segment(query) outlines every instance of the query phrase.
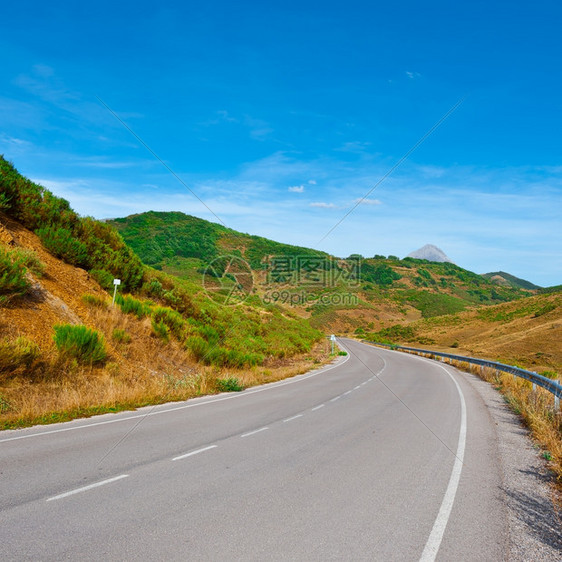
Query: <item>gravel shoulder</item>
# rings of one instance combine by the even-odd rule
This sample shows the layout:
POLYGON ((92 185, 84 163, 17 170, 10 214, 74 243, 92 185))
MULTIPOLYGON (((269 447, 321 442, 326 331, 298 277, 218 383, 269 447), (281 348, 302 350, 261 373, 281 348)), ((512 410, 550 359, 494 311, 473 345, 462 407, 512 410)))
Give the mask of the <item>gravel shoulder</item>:
POLYGON ((543 561, 562 560, 562 514, 560 510, 562 499, 560 492, 554 487, 553 478, 527 430, 520 419, 508 406, 499 392, 489 383, 472 374, 462 372, 464 377, 478 392, 488 409, 496 427, 500 459, 503 477, 501 494, 508 514, 509 544, 506 559, 512 561, 543 561))

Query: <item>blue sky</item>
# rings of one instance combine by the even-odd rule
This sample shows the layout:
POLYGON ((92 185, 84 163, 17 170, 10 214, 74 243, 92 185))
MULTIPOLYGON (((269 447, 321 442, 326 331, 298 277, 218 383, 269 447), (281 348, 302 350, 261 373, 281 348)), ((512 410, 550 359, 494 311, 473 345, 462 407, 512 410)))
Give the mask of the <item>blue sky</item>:
POLYGON ((42 3, 21 1, 3 6, 0 47, 4 55, 0 86, 0 151, 23 173, 69 200, 79 213, 100 218, 115 217, 151 210, 180 210, 236 229, 345 256, 351 253, 405 255, 428 242, 439 246, 458 264, 477 272, 504 270, 544 286, 562 283, 562 214, 561 7, 555 2, 357 2, 198 2, 42 3), (325 239, 326 233, 462 98, 461 105, 325 239), (97 99, 102 99, 206 204, 201 204, 97 99))

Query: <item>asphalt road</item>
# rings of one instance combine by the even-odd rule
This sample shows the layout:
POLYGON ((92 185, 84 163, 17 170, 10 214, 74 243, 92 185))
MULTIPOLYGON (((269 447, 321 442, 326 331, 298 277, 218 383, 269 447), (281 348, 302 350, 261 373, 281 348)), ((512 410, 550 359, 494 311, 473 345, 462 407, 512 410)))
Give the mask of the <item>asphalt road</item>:
POLYGON ((278 383, 227 394, 61 424, 0 432, 0 557, 5 560, 503 560, 506 556, 507 518, 501 492, 501 471, 493 422, 480 396, 456 369, 423 359, 342 339, 350 354, 331 367, 278 383))

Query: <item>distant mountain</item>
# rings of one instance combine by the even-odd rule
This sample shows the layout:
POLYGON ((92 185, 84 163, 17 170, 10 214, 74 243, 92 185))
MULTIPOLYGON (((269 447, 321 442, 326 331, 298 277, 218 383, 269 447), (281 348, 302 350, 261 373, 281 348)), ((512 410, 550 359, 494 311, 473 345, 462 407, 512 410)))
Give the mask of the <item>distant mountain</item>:
POLYGON ((536 290, 541 289, 541 287, 523 279, 521 279, 510 274, 502 271, 492 272, 481 275, 494 283, 501 286, 518 288, 528 290, 536 290))
POLYGON ((430 244, 426 244, 421 248, 409 254, 407 257, 418 259, 422 259, 434 262, 445 262, 454 263, 442 250, 434 245, 430 244))

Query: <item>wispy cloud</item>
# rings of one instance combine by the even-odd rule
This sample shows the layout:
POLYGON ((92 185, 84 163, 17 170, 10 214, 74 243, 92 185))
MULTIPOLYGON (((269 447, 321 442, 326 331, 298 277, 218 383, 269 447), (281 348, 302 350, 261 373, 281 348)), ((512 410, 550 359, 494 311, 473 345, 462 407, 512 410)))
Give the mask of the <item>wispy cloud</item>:
MULTIPOLYGON (((454 166, 449 168, 420 165, 410 162, 376 189, 381 198, 368 197, 319 247, 335 255, 348 255, 355 252, 368 256, 377 253, 403 256, 426 243, 435 243, 462 266, 480 272, 502 269, 541 284, 553 284, 562 281, 562 240, 554 234, 562 223, 562 170, 524 167, 494 170, 454 166), (372 212, 384 202, 384 213, 372 212)), ((324 157, 306 161, 297 154, 279 152, 247 164, 237 173, 222 179, 192 175, 178 171, 188 184, 229 227, 289 243, 314 247, 320 238, 334 226, 343 210, 351 209, 387 170, 387 162, 363 161, 351 165, 347 162, 324 157), (304 195, 296 197, 286 197, 289 186, 304 195), (318 178, 319 186, 298 178, 318 178)), ((85 165, 83 175, 73 179, 44 176, 40 183, 69 200, 78 212, 103 218, 123 216, 149 210, 178 210, 215 221, 209 211, 170 176, 152 169, 130 179, 124 174, 121 181, 110 182, 86 175, 88 169, 85 165), (155 198, 155 184, 159 189, 155 198)))
POLYGON ((292 186, 288 187, 288 191, 290 192, 297 193, 302 193, 306 190, 305 189, 304 185, 300 185, 296 186, 292 186))
POLYGON ((315 208, 330 209, 334 209, 339 208, 334 203, 318 202, 311 202, 308 206, 315 208))
POLYGON ((374 206, 381 205, 382 203, 381 201, 377 199, 359 198, 355 199, 354 203, 356 204, 360 204, 374 206))
POLYGON ((248 115, 244 116, 244 124, 249 128, 250 136, 255 139, 262 141, 266 139, 274 131, 271 127, 266 121, 259 119, 254 118, 248 115))
POLYGON ((359 154, 363 154, 367 152, 371 144, 370 142, 355 141, 345 142, 345 143, 339 147, 334 149, 335 151, 352 153, 359 154))

